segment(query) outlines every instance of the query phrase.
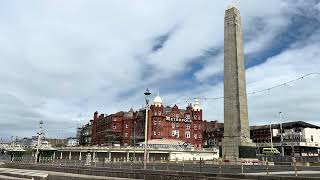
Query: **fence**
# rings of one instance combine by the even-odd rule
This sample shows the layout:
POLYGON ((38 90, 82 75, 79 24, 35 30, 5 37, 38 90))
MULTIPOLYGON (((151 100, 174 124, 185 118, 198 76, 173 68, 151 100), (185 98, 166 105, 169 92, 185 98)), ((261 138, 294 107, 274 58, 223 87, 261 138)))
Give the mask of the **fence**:
MULTIPOLYGON (((207 172, 219 174, 243 174, 258 173, 262 174, 269 175, 275 172, 286 171, 291 171, 293 176, 298 176, 299 172, 309 170, 316 171, 320 171, 320 166, 309 167, 294 160, 290 162, 276 163, 271 161, 267 159, 265 161, 253 160, 244 160, 236 162, 231 162, 213 159, 214 160, 196 160, 170 161, 156 161, 151 159, 147 164, 147 170, 153 170, 191 172, 207 172)), ((42 158, 38 164, 49 165, 57 167, 83 167, 81 168, 89 167, 102 168, 121 169, 140 170, 144 169, 143 161, 133 161, 133 159, 126 160, 124 159, 117 159, 114 161, 108 161, 107 158, 96 158, 91 161, 83 160, 62 159, 42 158)), ((35 159, 32 157, 24 157, 16 162, 24 163, 35 164, 35 159)), ((0 158, 7 161, 8 163, 8 158, 0 158)))

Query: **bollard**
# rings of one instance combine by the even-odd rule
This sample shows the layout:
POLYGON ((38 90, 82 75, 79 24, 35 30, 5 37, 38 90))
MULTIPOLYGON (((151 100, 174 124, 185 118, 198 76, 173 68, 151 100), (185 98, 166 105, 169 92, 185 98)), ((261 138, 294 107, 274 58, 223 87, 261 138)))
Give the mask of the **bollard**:
POLYGON ((241 165, 241 172, 243 175, 244 172, 244 168, 242 163, 241 165))
POLYGON ((183 173, 185 171, 185 167, 184 158, 183 159, 183 163, 182 168, 183 166, 183 173))
POLYGON ((269 166, 268 159, 266 159, 266 165, 267 175, 269 175, 269 166))
POLYGON ((298 176, 297 171, 297 162, 294 156, 293 158, 293 162, 295 174, 295 176, 298 176))
POLYGON ((222 174, 222 169, 221 164, 222 166, 222 160, 220 158, 219 163, 219 174, 222 174))

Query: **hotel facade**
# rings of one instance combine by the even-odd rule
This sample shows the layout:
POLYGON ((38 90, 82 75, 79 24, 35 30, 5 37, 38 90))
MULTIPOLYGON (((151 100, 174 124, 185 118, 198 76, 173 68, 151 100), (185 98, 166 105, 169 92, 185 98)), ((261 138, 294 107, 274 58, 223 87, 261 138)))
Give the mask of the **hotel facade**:
MULTIPOLYGON (((156 142, 157 139, 162 142, 169 142, 167 143, 177 142, 186 146, 197 148, 202 148, 203 119, 199 101, 197 99, 192 106, 191 102, 185 109, 180 109, 176 104, 172 107, 164 106, 160 96, 156 96, 148 112, 148 132, 147 134, 148 140, 154 140, 150 142, 156 142)), ((145 120, 145 109, 135 111, 131 109, 125 113, 123 111, 108 115, 102 114, 95 112, 93 116, 91 145, 108 146, 135 146, 144 142, 145 120)))

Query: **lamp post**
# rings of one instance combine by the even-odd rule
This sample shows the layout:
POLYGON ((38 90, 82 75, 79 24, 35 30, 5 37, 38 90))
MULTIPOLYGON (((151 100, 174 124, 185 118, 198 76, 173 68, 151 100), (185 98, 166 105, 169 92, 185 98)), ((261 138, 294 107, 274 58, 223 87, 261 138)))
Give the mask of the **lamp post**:
POLYGON ((148 139, 147 141, 148 137, 147 135, 148 129, 148 118, 149 102, 149 98, 151 94, 149 91, 149 90, 147 87, 145 94, 144 92, 146 104, 146 110, 145 125, 145 137, 144 152, 144 169, 146 169, 148 157, 147 159, 147 148, 148 142, 147 144, 148 139))
POLYGON ((135 152, 136 138, 136 120, 134 120, 133 125, 134 123, 133 128, 133 146, 134 150, 133 157, 133 161, 135 161, 136 157, 135 152))
MULTIPOLYGON (((273 148, 273 143, 272 139, 273 135, 272 128, 271 119, 270 121, 270 141, 271 149, 274 149, 273 148)), ((272 150, 272 151, 273 151, 274 150, 272 150)))
POLYGON ((295 155, 294 148, 294 141, 293 143, 294 135, 294 130, 292 127, 291 132, 292 136, 291 139, 292 153, 292 157, 296 156, 295 155))
POLYGON ((279 112, 279 118, 280 124, 280 128, 281 142, 281 156, 284 156, 284 152, 283 141, 283 134, 282 119, 282 115, 281 117, 282 113, 283 112, 279 112))
POLYGON ((39 130, 37 134, 38 134, 38 138, 37 143, 35 157, 35 163, 36 163, 38 162, 39 148, 40 147, 43 134, 43 130, 42 128, 43 122, 42 119, 39 123, 39 130))

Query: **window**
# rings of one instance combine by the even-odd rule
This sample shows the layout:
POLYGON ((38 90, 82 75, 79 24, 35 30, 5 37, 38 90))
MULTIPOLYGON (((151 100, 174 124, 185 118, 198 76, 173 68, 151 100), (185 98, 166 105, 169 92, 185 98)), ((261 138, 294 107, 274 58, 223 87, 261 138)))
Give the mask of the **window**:
POLYGON ((128 133, 126 131, 125 133, 125 137, 128 137, 128 133))
POLYGON ((179 126, 179 123, 177 121, 176 123, 176 128, 180 127, 179 126))
POLYGON ((158 125, 161 125, 161 120, 158 120, 158 125))
POLYGON ((195 124, 194 126, 194 130, 197 130, 197 125, 195 124))
POLYGON ((197 119, 197 115, 194 115, 194 119, 197 119))
POLYGON ((113 124, 113 129, 116 129, 116 124, 113 124))
POLYGON ((198 137, 199 138, 201 138, 201 134, 199 132, 198 137))
POLYGON ((186 118, 189 119, 190 119, 190 114, 186 114, 186 118))
POLYGON ((154 125, 157 125, 157 120, 154 120, 154 125))
POLYGON ((126 122, 125 128, 126 126, 126 130, 128 128, 128 124, 126 122))
POLYGON ((185 127, 186 125, 186 129, 190 129, 190 124, 186 124, 185 127))
POLYGON ((175 128, 175 124, 176 123, 172 122, 172 128, 175 128))
POLYGON ((179 114, 176 114, 176 118, 179 118, 179 114))
POLYGON ((179 138, 179 131, 177 130, 172 130, 172 136, 176 136, 175 137, 179 138))
POLYGON ((162 135, 160 134, 162 133, 158 132, 158 136, 162 135))
POLYGON ((156 131, 154 131, 154 136, 156 136, 156 131))
POLYGON ((201 129, 201 124, 199 124, 198 127, 198 129, 201 129))
POLYGON ((154 112, 154 115, 157 116, 157 112, 154 112))
POLYGON ((186 131, 185 134, 185 138, 190 138, 190 131, 186 131))
POLYGON ((160 112, 159 110, 158 115, 161 116, 161 111, 160 112))
POLYGON ((194 139, 197 139, 197 134, 194 134, 194 139))
POLYGON ((311 135, 311 142, 313 142, 313 135, 311 135))
POLYGON ((172 136, 175 136, 176 135, 175 130, 172 130, 172 136))

